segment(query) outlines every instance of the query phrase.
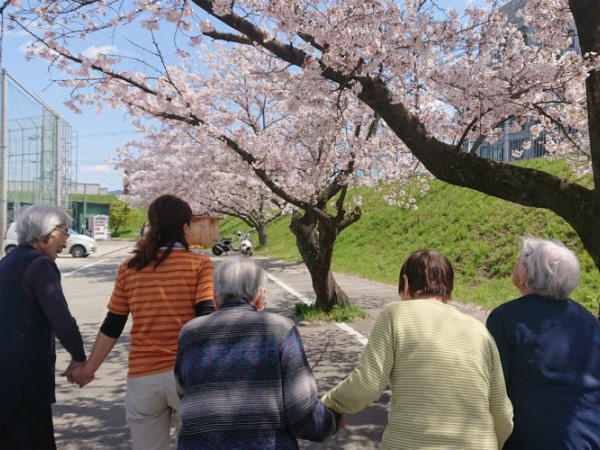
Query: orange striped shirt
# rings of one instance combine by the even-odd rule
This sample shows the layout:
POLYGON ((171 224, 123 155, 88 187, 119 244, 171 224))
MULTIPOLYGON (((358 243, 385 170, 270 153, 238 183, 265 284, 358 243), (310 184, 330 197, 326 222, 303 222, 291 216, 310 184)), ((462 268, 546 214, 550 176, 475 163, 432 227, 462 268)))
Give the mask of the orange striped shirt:
POLYGON ((126 267, 129 259, 121 263, 108 309, 115 314, 124 315, 132 314, 131 345, 129 356, 129 377, 138 377, 162 372, 174 369, 179 332, 184 324, 195 317, 194 305, 199 302, 213 298, 213 265, 209 257, 174 248, 169 256, 155 269, 153 262, 140 271, 126 267))

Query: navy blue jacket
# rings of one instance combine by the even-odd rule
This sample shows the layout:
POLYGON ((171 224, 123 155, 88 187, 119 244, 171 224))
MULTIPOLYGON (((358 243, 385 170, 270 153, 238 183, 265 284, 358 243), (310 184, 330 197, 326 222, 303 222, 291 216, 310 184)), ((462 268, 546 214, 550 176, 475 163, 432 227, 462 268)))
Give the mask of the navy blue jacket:
POLYGON ((0 413, 5 413, 13 407, 24 404, 49 404, 55 401, 54 389, 55 385, 55 333, 74 359, 80 361, 85 359, 82 339, 75 321, 70 314, 60 286, 60 274, 54 262, 30 246, 19 246, 0 261, 0 359, 2 366, 0 373, 0 413))
POLYGON ((508 394, 514 407, 514 431, 505 444, 504 449, 551 450, 600 450, 600 324, 592 314, 579 304, 569 299, 557 301, 535 295, 528 295, 504 304, 493 310, 487 321, 487 327, 495 339, 500 353, 508 394))

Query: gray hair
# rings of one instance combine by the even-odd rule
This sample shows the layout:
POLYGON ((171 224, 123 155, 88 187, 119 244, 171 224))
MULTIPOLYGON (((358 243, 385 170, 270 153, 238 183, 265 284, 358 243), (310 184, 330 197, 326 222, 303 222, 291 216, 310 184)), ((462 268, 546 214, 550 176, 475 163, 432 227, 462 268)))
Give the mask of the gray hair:
POLYGON ((47 204, 38 204, 28 207, 19 217, 16 224, 17 241, 20 245, 33 243, 38 239, 46 242, 48 237, 56 227, 63 226, 69 227, 72 221, 71 217, 61 209, 55 206, 47 204))
POLYGON ((550 241, 524 235, 521 239, 521 251, 519 260, 526 273, 526 286, 534 293, 549 297, 555 300, 566 299, 577 286, 580 279, 580 265, 576 256, 562 242, 555 240, 550 241))
POLYGON ((218 305, 234 300, 241 300, 249 303, 253 301, 264 287, 266 280, 266 276, 264 270, 251 260, 247 258, 233 258, 218 265, 214 274, 214 291, 215 299, 218 305))

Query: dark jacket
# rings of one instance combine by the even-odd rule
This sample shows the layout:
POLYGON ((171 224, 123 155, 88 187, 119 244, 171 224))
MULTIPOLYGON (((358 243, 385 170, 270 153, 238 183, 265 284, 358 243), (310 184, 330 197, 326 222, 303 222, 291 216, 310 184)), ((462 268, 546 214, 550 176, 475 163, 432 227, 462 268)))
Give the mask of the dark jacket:
POLYGON ((22 404, 47 404, 55 402, 55 343, 54 332, 75 360, 85 360, 83 342, 75 321, 71 316, 60 286, 60 274, 54 262, 30 246, 19 246, 0 261, 0 359, 2 366, 0 373, 0 414, 2 407, 6 410, 22 404))
POLYGON ((558 301, 535 295, 528 295, 502 305, 492 311, 487 322, 487 327, 495 339, 500 353, 508 394, 514 407, 514 430, 503 449, 552 450, 600 450, 600 325, 594 316, 583 307, 569 299, 558 301))

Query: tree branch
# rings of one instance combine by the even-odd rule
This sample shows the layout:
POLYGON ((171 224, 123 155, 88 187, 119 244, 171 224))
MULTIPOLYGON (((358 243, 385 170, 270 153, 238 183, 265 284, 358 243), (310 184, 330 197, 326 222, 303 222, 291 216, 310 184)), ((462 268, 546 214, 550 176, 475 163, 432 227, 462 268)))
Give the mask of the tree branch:
POLYGON ((253 46, 253 42, 247 38, 243 37, 244 36, 237 35, 230 33, 219 32, 215 30, 216 31, 204 32, 202 34, 208 37, 210 37, 216 40, 222 40, 228 42, 236 43, 253 46))
POLYGON ((3 4, 0 7, 0 14, 3 14, 4 11, 7 7, 10 4, 11 0, 5 0, 3 4))
POLYGON ((478 121, 478 117, 475 117, 468 125, 464 132, 463 133, 457 145, 456 144, 456 149, 460 151, 469 133, 474 126, 478 121))

